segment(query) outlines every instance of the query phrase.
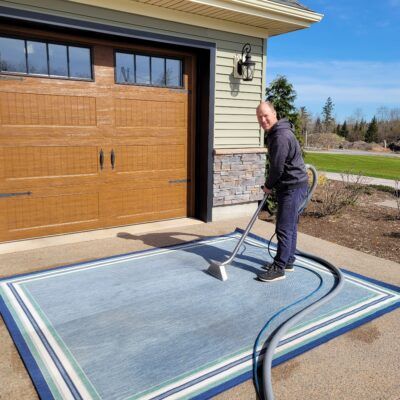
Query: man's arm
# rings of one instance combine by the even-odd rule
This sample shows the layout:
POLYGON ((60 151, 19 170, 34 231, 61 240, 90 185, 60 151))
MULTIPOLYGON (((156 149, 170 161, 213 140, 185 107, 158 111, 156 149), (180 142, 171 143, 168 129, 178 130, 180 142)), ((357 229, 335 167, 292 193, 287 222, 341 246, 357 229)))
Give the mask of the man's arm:
POLYGON ((269 159, 270 164, 269 167, 269 173, 266 181, 264 186, 270 190, 274 188, 278 183, 282 175, 284 170, 284 166, 287 156, 289 152, 289 142, 286 137, 280 135, 275 138, 270 144, 268 149, 269 159))

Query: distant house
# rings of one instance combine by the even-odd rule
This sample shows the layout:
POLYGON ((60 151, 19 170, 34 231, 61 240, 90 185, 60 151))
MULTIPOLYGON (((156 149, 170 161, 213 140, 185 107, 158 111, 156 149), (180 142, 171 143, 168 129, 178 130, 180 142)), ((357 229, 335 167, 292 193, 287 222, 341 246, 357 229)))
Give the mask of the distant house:
POLYGON ((323 17, 292 0, 271 1, 251 0, 236 1, 218 0, 179 1, 175 0, 34 0, 0 1, 0 241, 5 241, 188 216, 208 221, 245 210, 259 199, 265 161, 263 138, 255 117, 255 109, 265 92, 266 46, 269 37, 308 27, 323 17), (251 60, 255 62, 254 79, 246 81, 238 74, 237 65, 246 42, 251 45, 251 60))

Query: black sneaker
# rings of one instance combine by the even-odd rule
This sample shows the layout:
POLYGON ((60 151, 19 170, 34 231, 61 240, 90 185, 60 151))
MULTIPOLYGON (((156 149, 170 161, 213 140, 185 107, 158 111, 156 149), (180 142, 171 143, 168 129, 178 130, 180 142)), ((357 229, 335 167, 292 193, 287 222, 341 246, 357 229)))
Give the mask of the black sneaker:
MULTIPOLYGON (((293 272, 294 270, 294 264, 287 264, 285 267, 285 272, 293 272)), ((261 267, 261 268, 265 270, 269 270, 272 267, 273 263, 266 263, 266 264, 261 267)))
POLYGON ((285 273, 281 269, 277 269, 276 267, 271 266, 271 268, 265 272, 261 273, 257 275, 258 279, 263 282, 270 282, 278 280, 285 279, 285 273))

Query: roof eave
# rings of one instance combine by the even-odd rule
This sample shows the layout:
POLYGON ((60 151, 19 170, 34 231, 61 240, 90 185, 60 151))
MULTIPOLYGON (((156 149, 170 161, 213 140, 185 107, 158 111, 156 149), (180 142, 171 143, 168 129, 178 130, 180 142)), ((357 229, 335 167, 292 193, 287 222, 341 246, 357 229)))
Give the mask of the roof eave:
POLYGON ((228 32, 263 38, 274 36, 293 31, 307 28, 312 24, 321 20, 323 15, 308 10, 280 4, 272 1, 250 0, 188 0, 188 3, 192 3, 196 6, 212 7, 220 11, 219 18, 214 18, 207 16, 190 12, 177 10, 172 8, 162 7, 163 1, 160 1, 158 5, 143 3, 139 1, 129 0, 114 0, 111 2, 103 0, 67 0, 75 3, 84 4, 118 11, 150 17, 211 29, 215 29, 228 32), (247 16, 250 18, 260 18, 260 27, 253 24, 239 23, 228 19, 224 19, 224 10, 231 15, 234 13, 241 16, 247 16))

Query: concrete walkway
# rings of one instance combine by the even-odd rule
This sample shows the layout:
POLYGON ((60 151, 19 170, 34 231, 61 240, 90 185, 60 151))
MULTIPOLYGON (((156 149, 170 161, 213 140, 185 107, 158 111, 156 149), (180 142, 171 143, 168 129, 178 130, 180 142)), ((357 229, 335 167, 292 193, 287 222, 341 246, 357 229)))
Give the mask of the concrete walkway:
MULTIPOLYGON (((356 182, 356 180, 361 178, 360 183, 371 185, 382 185, 391 187, 396 188, 396 181, 387 179, 379 178, 364 176, 359 177, 358 175, 345 174, 335 173, 330 172, 318 171, 320 175, 321 174, 325 175, 329 179, 333 180, 342 181, 348 177, 351 182, 356 182)), ((400 191, 400 175, 399 177, 397 187, 400 191)))
MULTIPOLYGON (((285 363, 273 370, 273 381, 276 400, 332 399, 351 400, 392 400, 399 399, 400 387, 400 370, 399 365, 400 343, 398 337, 400 330, 400 313, 398 309, 285 363)), ((79 241, 61 244, 53 242, 47 246, 28 246, 28 241, 17 251, 0 254, 0 276, 5 276, 35 271, 86 260, 95 259, 149 248, 166 246, 204 237, 229 233, 237 226, 245 229, 249 218, 242 219, 221 221, 207 224, 197 222, 192 224, 175 222, 168 228, 158 226, 147 232, 141 232, 138 225, 134 231, 124 227, 114 229, 111 234, 83 238, 79 241)), ((370 277, 400 286, 400 264, 385 260, 306 235, 299 234, 298 249, 323 257, 336 265, 370 277)), ((33 385, 4 324, 0 323, 0 399, 15 400, 32 400, 38 398, 33 385)), ((219 400, 228 400, 239 399, 248 400, 256 398, 252 383, 249 381, 215 397, 219 400)), ((257 221, 253 229, 254 233, 269 238, 274 230, 274 225, 263 221, 257 221)), ((261 303, 253 307, 262 307, 261 303)))

